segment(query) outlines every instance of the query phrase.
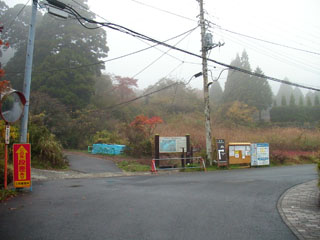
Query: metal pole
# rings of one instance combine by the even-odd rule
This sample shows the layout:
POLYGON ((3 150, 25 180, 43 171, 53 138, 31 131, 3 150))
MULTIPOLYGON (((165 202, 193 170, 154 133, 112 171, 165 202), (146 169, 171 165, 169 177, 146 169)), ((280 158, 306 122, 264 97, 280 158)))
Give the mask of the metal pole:
POLYGON ((5 159, 4 174, 4 189, 7 189, 7 171, 8 155, 8 144, 5 144, 5 159))
POLYGON ((35 36, 35 28, 37 9, 37 0, 33 0, 32 7, 32 12, 29 30, 29 33, 27 47, 27 53, 26 57, 25 72, 23 90, 24 95, 26 99, 26 102, 21 122, 20 135, 20 142, 25 143, 27 142, 28 121, 30 92, 31 82, 32 67, 33 59, 34 42, 35 36))
POLYGON ((5 129, 5 155, 4 172, 4 189, 7 189, 7 180, 8 176, 7 171, 8 173, 7 169, 8 161, 8 146, 10 139, 9 141, 10 137, 10 125, 7 123, 6 122, 5 129))
POLYGON ((210 116, 209 95, 208 77, 207 62, 207 51, 205 41, 206 28, 205 24, 204 13, 203 4, 203 0, 199 0, 200 8, 200 18, 201 32, 202 54, 202 67, 203 79, 204 101, 204 108, 205 120, 206 142, 206 149, 207 157, 209 161, 210 165, 212 165, 212 148, 211 129, 210 116))

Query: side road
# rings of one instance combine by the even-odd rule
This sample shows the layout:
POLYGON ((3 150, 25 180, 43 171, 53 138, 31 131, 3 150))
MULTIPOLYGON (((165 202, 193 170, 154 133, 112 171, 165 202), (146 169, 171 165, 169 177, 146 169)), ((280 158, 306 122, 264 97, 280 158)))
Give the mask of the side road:
POLYGON ((284 221, 298 238, 299 240, 308 239, 320 239, 320 206, 319 191, 317 186, 318 180, 314 180, 301 184, 297 185, 287 190, 281 197, 278 202, 278 210, 284 221))

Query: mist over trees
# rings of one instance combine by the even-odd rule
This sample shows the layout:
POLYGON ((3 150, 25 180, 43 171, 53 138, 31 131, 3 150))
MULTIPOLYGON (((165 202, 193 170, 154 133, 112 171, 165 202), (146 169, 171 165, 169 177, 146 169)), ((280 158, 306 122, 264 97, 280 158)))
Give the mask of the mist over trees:
MULTIPOLYGON (((101 28, 93 30, 84 29, 75 19, 64 20, 50 15, 44 11, 38 11, 37 17, 30 105, 31 115, 38 119, 60 140, 64 147, 71 148, 83 148, 91 144, 98 139, 104 139, 110 143, 121 143, 132 145, 133 136, 138 136, 139 124, 133 132, 129 131, 132 121, 144 118, 143 127, 149 126, 150 120, 155 116, 159 116, 164 123, 171 121, 179 122, 183 119, 191 119, 195 122, 202 124, 203 110, 203 98, 198 89, 194 89, 185 84, 183 80, 167 78, 163 79, 152 79, 156 83, 138 92, 138 79, 103 72, 104 66, 100 61, 106 58, 109 50, 106 31, 101 28)), ((319 121, 320 117, 316 113, 312 113, 319 104, 319 94, 309 93, 304 97, 300 89, 283 84, 274 98, 269 84, 266 79, 248 75, 234 70, 229 70, 226 82, 223 90, 220 81, 214 82, 210 87, 210 101, 212 109, 212 118, 215 124, 222 124, 228 127, 240 125, 252 126, 263 121, 269 121, 270 117, 264 117, 270 113, 272 122, 308 121, 319 121), (298 111, 301 117, 296 118, 298 111), (306 115, 311 117, 302 117, 306 115)), ((8 62, 5 67, 7 78, 16 89, 22 90, 26 53, 26 44, 31 11, 31 7, 27 6, 17 19, 13 21, 23 6, 21 3, 9 9, 4 1, 0 1, 0 17, 5 20, 4 25, 14 22, 3 34, 3 38, 10 42, 14 55, 8 62)), ((241 55, 237 54, 231 65, 263 75, 263 68, 251 66, 247 52, 244 50, 241 55)), ((75 5, 78 12, 94 19, 94 15, 75 5)), ((87 6, 86 0, 79 0, 80 5, 87 6)), ((141 143, 145 142, 145 136, 141 136, 141 143)))
MULTIPOLYGON (((260 78, 255 76, 251 76, 247 74, 233 70, 230 70, 229 69, 224 91, 222 95, 223 111, 227 112, 232 109, 233 114, 236 109, 246 112, 246 118, 252 122, 252 117, 251 115, 255 112, 257 112, 259 120, 262 120, 262 111, 267 110, 272 104, 272 92, 269 84, 266 79, 260 78)), ((252 71, 249 60, 249 57, 245 49, 242 53, 241 57, 237 54, 236 58, 232 61, 230 65, 250 71, 252 71)), ((258 67, 253 71, 259 74, 263 74, 263 71, 258 67)), ((240 122, 244 121, 239 119, 240 122)))

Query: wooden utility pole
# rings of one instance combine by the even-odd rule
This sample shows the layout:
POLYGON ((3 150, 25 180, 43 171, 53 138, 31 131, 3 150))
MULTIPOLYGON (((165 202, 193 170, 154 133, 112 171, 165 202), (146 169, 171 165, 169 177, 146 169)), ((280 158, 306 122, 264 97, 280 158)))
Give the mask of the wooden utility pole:
POLYGON ((204 107, 205 121, 206 143, 206 148, 207 158, 209 162, 211 166, 213 162, 212 159, 212 147, 211 126, 210 116, 209 95, 208 77, 207 60, 207 52, 208 48, 207 48, 205 36, 206 36, 206 23, 204 17, 203 0, 197 0, 199 1, 200 9, 200 17, 201 35, 201 39, 202 49, 201 47, 202 55, 202 67, 203 79, 204 101, 204 107))

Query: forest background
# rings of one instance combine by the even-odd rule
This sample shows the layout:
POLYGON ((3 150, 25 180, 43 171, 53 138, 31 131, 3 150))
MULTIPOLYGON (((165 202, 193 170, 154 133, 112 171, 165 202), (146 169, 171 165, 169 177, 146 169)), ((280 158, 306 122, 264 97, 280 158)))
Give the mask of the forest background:
MULTIPOLYGON (((126 76, 119 76, 103 71, 105 66, 101 59, 106 58, 108 54, 107 35, 104 29, 89 30, 84 28, 75 20, 65 21, 50 15, 45 11, 38 10, 31 90, 29 130, 35 160, 52 167, 64 164, 62 149, 85 149, 94 143, 124 144, 128 147, 125 153, 136 157, 151 156, 154 133, 164 136, 178 136, 191 135, 192 145, 205 157, 204 108, 202 90, 191 88, 186 80, 166 78, 158 79, 157 83, 144 89, 138 89, 137 80, 126 76)), ((267 80, 230 70, 223 90, 218 80, 210 86, 210 97, 213 139, 223 139, 227 142, 269 142, 273 162, 283 163, 288 159, 298 162, 306 159, 312 161, 319 158, 320 102, 320 92, 310 92, 303 94, 300 88, 282 84, 278 92, 273 93, 267 80)), ((19 15, 23 5, 19 4, 11 8, 0 0, 0 19, 4 29, 0 36, 3 42, 9 42, 10 46, 2 45, 0 55, 7 51, 12 52, 1 58, 2 67, 6 73, 0 80, 9 80, 13 88, 22 90, 24 74, 27 38, 32 7, 26 6, 19 15)), ((235 56, 230 65, 261 74, 264 70, 250 65, 249 57, 245 50, 235 56)), ((18 131, 19 125, 15 125, 12 132, 12 143, 18 142, 18 131)), ((80 8, 76 10, 88 18, 95 18, 94 14, 80 8)), ((86 5, 86 0, 78 0, 82 5, 86 5)), ((3 154, 4 147, 0 146, 0 153, 3 154)), ((1 122, 0 129, 4 128, 5 123, 1 122)))

